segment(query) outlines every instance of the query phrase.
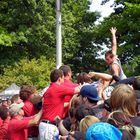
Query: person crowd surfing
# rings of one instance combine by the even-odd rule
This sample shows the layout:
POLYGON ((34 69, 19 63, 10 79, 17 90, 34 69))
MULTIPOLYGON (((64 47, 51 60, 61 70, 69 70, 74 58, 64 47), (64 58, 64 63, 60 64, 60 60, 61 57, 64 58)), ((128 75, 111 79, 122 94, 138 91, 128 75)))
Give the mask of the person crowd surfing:
POLYGON ((24 85, 22 86, 18 95, 15 95, 10 99, 5 100, 0 102, 0 140, 136 140, 140 140, 140 76, 126 77, 124 73, 119 59, 117 56, 117 44, 116 35, 117 29, 113 27, 110 29, 112 36, 112 49, 105 53, 105 61, 109 66, 111 74, 99 72, 91 71, 93 72, 83 72, 78 74, 77 79, 77 83, 72 82, 72 71, 69 65, 63 65, 58 69, 53 69, 50 74, 50 83, 42 94, 37 94, 36 88, 32 85, 24 85), (93 82, 93 78, 100 79, 93 82))

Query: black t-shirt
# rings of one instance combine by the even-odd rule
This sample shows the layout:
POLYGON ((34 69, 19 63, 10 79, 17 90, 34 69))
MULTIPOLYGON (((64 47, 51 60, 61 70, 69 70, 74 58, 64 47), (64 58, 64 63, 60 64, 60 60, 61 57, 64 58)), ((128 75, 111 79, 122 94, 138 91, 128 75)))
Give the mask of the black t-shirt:
POLYGON ((63 122, 64 127, 69 131, 71 130, 71 125, 70 118, 68 117, 64 119, 63 122))

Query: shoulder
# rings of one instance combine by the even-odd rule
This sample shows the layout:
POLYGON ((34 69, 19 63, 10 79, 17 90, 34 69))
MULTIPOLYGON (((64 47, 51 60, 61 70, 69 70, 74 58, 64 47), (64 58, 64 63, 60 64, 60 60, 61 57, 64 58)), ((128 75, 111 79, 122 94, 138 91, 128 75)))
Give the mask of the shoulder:
POLYGON ((112 69, 119 69, 119 68, 118 64, 114 62, 115 63, 112 63, 111 67, 112 65, 112 69))

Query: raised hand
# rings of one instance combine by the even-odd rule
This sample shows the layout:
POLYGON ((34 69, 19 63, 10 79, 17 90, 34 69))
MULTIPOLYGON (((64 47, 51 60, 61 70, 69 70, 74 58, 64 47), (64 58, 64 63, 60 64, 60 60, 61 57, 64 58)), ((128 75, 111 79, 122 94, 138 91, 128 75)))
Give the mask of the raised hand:
POLYGON ((111 27, 110 31, 112 34, 116 34, 117 30, 117 28, 115 27, 111 27))

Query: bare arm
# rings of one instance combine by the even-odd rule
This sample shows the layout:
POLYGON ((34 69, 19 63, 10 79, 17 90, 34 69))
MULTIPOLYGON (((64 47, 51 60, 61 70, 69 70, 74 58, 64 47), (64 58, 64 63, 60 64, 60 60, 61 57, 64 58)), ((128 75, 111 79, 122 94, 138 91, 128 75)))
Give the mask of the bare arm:
POLYGON ((42 111, 42 110, 38 112, 40 113, 38 113, 29 121, 28 126, 29 127, 36 125, 38 125, 41 117, 42 115, 42 111))
POLYGON ((63 120, 61 120, 58 125, 58 128, 62 135, 64 136, 68 135, 69 131, 65 128, 63 124, 63 120))
POLYGON ((115 55, 117 55, 117 45, 116 32, 117 31, 116 27, 112 27, 110 30, 112 35, 112 53, 115 55))
POLYGON ((94 72, 89 72, 89 77, 92 77, 90 78, 95 77, 96 77, 100 78, 104 80, 107 80, 108 81, 112 79, 112 76, 108 74, 104 73, 94 72))
POLYGON ((74 92, 74 94, 79 93, 80 93, 80 90, 82 86, 81 85, 77 87, 75 87, 74 92))
POLYGON ((112 64, 112 74, 118 76, 119 76, 119 68, 117 64, 112 64))

